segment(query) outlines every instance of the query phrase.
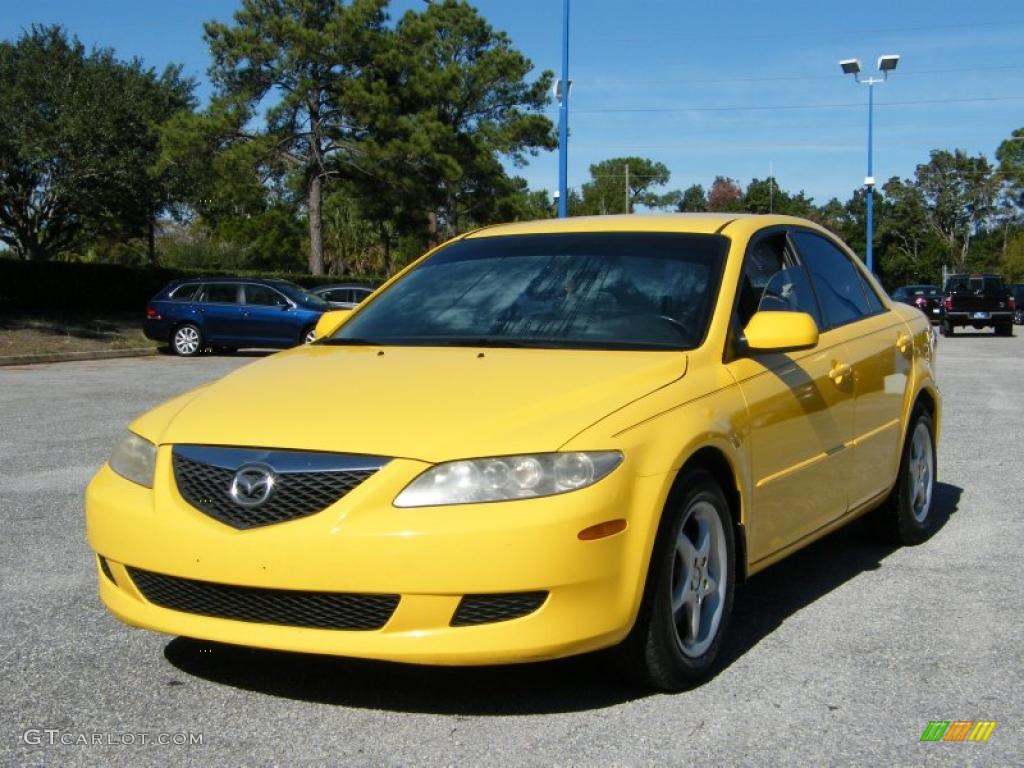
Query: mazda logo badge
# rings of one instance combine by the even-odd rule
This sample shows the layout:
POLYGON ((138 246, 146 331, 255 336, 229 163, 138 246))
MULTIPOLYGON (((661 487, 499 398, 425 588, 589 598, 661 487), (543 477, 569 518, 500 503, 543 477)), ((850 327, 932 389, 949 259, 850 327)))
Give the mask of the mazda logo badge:
POLYGON ((245 507, 256 507, 266 503, 275 488, 276 476, 270 468, 262 465, 246 465, 237 470, 232 480, 229 490, 229 494, 236 503, 245 507))

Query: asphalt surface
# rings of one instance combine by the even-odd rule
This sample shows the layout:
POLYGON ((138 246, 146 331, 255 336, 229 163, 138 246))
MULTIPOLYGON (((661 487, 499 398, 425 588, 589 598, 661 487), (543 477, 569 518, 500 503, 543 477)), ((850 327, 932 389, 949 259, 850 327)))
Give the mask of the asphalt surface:
POLYGON ((0 368, 0 749, 0 765, 501 765, 662 766, 706 762, 719 765, 1020 765, 1024 754, 1024 666, 1022 662, 1024 587, 1020 424, 1024 401, 1020 375, 1024 336, 997 338, 986 333, 941 340, 939 366, 945 405, 936 502, 944 523, 931 539, 917 548, 895 549, 874 543, 860 524, 849 527, 757 576, 739 591, 719 674, 698 689, 675 695, 652 694, 620 684, 601 655, 513 668, 438 669, 293 655, 205 644, 127 628, 107 614, 97 599, 93 560, 83 536, 82 489, 130 420, 164 398, 250 362, 244 357, 186 360, 164 357, 0 368), (998 724, 987 743, 919 742, 930 720, 995 720, 998 724))

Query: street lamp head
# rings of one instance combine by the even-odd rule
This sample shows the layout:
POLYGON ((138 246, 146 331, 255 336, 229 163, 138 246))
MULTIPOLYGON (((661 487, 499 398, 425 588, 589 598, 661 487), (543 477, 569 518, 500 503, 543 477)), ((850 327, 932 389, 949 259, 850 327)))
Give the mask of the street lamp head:
POLYGON ((842 69, 843 73, 847 74, 858 75, 862 69, 858 59, 846 59, 839 62, 842 69))
POLYGON ((891 55, 884 55, 879 57, 878 62, 878 70, 884 73, 887 73, 895 69, 899 63, 900 57, 899 55, 889 54, 891 55))

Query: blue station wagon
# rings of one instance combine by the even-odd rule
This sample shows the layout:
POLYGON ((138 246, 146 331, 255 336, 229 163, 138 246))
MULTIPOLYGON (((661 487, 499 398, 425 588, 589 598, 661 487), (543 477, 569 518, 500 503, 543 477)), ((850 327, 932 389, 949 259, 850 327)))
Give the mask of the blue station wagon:
POLYGON ((168 344, 175 355, 192 356, 205 349, 228 352, 244 347, 285 348, 312 341, 319 316, 330 307, 323 299, 288 281, 275 279, 225 278, 189 278, 172 281, 148 302, 143 332, 150 339, 168 344))

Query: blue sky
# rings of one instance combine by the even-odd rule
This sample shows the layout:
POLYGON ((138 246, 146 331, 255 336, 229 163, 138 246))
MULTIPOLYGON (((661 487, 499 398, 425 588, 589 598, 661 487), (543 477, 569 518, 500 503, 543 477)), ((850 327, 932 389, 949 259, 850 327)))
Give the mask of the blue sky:
MULTIPOLYGON (((893 175, 910 176, 932 149, 960 149, 993 157, 998 143, 1024 122, 1024 2, 981 0, 971 3, 912 0, 855 7, 837 2, 695 3, 678 0, 572 0, 570 77, 573 81, 569 173, 570 187, 587 181, 589 164, 614 156, 638 155, 664 162, 672 172, 671 188, 700 183, 707 187, 717 174, 734 177, 744 184, 773 172, 787 190, 804 190, 822 204, 834 195, 845 201, 866 174, 867 88, 840 73, 837 61, 856 57, 871 71, 878 54, 900 53, 901 64, 887 83, 875 89, 875 176, 881 181, 893 175)), ((11 40, 31 23, 61 23, 88 45, 112 46, 123 59, 138 55, 153 67, 181 61, 189 74, 204 82, 208 57, 201 35, 203 20, 229 20, 237 0, 35 0, 29 4, 3 0, 0 37, 11 40)), ((494 27, 504 30, 539 70, 560 68, 561 0, 479 0, 475 4, 494 27)), ((557 154, 544 153, 518 172, 535 188, 557 188, 557 154)), ((393 0, 392 17, 421 4, 420 0, 393 0)), ((205 81, 199 95, 210 94, 205 81)))

